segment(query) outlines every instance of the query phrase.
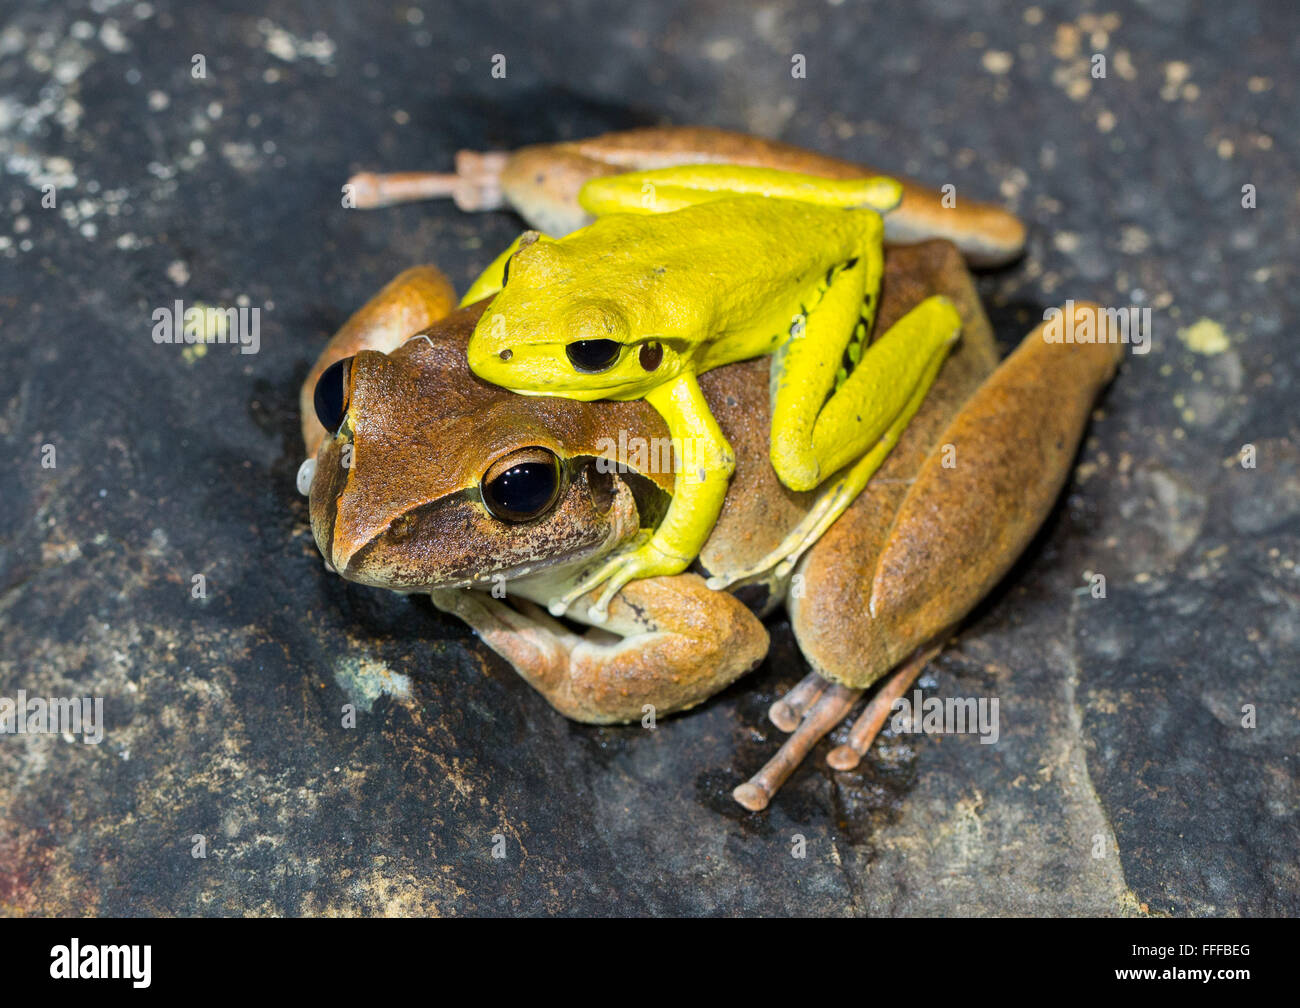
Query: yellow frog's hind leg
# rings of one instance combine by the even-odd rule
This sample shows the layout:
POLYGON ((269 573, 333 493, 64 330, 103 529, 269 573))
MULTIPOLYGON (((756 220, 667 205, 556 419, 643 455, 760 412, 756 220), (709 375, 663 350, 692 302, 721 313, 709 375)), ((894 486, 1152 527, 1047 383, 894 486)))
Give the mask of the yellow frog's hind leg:
POLYGON ((845 208, 867 208, 883 213, 895 208, 902 198, 902 186, 893 179, 881 176, 858 179, 833 179, 755 166, 720 164, 690 164, 595 178, 584 184, 579 193, 579 202, 583 209, 597 217, 613 213, 664 213, 703 203, 745 195, 793 200, 814 205, 845 208))
MULTIPOLYGON (((708 587, 717 589, 773 571, 776 578, 782 578, 788 575, 804 552, 821 538, 863 490, 900 438, 923 402, 946 356, 943 352, 934 355, 914 388, 909 400, 874 446, 853 465, 834 479, 830 485, 817 499, 804 517, 776 548, 747 568, 736 571, 727 576, 715 576, 708 579, 708 587)), ((928 302, 924 302, 897 323, 902 325, 928 302)))
POLYGON ((799 556, 829 528, 859 494, 893 448, 923 401, 961 327, 960 317, 949 299, 938 295, 921 302, 864 351, 860 349, 870 328, 883 265, 878 216, 870 225, 858 258, 832 276, 822 297, 793 328, 790 339, 777 350, 772 363, 771 461, 778 477, 793 490, 813 490, 832 474, 851 466, 832 481, 797 527, 768 555, 745 569, 709 579, 710 587, 720 588, 776 568, 778 577, 788 573, 799 556), (852 369, 845 375, 840 366, 847 346, 852 369))

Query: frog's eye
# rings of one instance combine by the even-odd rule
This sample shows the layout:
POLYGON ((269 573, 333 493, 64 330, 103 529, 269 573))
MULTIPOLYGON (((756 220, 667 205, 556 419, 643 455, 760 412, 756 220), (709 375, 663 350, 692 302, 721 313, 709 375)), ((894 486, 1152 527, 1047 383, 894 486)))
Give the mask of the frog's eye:
POLYGON ((353 358, 349 357, 333 363, 320 376, 315 387, 313 400, 315 412, 320 423, 332 434, 336 433, 346 415, 349 403, 350 379, 351 366, 353 358))
POLYGON ((593 339, 571 342, 566 348, 567 356, 577 371, 587 373, 598 373, 608 370, 617 362, 623 349, 623 344, 607 339, 593 339))
POLYGON ((560 495, 561 483, 561 471, 558 458, 547 449, 538 447, 519 450, 500 459, 489 468, 481 483, 482 500, 490 513, 499 520, 511 523, 519 523, 533 520, 550 510, 560 495))
POLYGON ((659 367, 663 360, 664 353, 662 344, 656 341, 650 341, 641 346, 638 359, 642 368, 648 372, 653 372, 659 367))

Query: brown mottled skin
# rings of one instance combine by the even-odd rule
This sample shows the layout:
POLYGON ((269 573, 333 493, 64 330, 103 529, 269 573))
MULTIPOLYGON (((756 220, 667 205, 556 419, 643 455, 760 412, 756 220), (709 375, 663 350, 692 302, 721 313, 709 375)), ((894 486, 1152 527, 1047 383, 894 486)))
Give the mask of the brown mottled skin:
MULTIPOLYGON (((424 329, 424 338, 387 339, 391 353, 363 350, 352 368, 352 427, 323 446, 310 500, 313 526, 321 550, 344 577, 401 591, 429 591, 437 605, 463 617, 564 715, 593 723, 638 720, 649 703, 661 714, 694 706, 754 666, 768 648, 760 619, 732 594, 710 591, 696 573, 633 582, 617 599, 606 624, 579 637, 538 608, 585 566, 636 535, 640 510, 629 477, 593 470, 599 438, 665 437, 663 422, 650 405, 518 396, 475 379, 465 363, 464 346, 483 303, 452 314, 424 329), (533 522, 508 526, 491 517, 476 498, 478 480, 497 459, 537 444, 574 463, 576 473, 552 511, 533 522), (495 572, 508 575, 508 601, 460 586, 473 579, 487 589, 495 572), (340 468, 339 452, 350 439, 354 450, 352 469, 340 468)), ((761 612, 786 599, 800 643, 818 672, 856 688, 875 682, 908 653, 956 624, 1012 563, 1050 508, 1068 470, 1093 400, 1118 363, 1117 346, 1048 345, 1034 334, 998 370, 992 336, 958 252, 945 241, 890 249, 880 311, 885 326, 929 293, 947 293, 963 314, 964 333, 921 411, 865 493, 800 562, 801 588, 769 583, 754 604, 761 612), (956 445, 956 468, 943 468, 942 446, 956 445)), ((812 497, 782 488, 767 458, 767 361, 758 360, 716 369, 701 379, 709 404, 736 452, 737 468, 724 511, 700 560, 707 574, 765 554, 800 517, 812 497)), ((438 291, 423 268, 409 274, 420 291, 438 291)), ((667 474, 648 474, 664 492, 672 487, 667 474)), ((411 296, 395 281, 382 296, 411 296)))

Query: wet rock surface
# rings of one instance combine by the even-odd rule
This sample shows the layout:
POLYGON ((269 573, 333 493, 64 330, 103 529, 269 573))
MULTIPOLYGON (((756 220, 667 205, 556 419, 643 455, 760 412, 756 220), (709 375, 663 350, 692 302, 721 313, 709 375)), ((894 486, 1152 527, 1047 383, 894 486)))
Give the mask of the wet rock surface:
POLYGON ((1300 496, 1296 367, 1282 319, 1295 319, 1295 42, 1300 16, 1287 5, 1110 4, 1087 16, 1064 4, 911 7, 901 21, 869 20, 856 6, 646 4, 611 14, 594 6, 408 3, 299 5, 102 3, 9 4, 0 38, 0 352, 8 382, 0 404, 0 695, 103 696, 106 730, 99 746, 49 735, 0 736, 0 914, 591 913, 1049 913, 1296 914, 1300 496), (655 729, 582 727, 563 720, 460 625, 418 600, 349 585, 322 570, 293 481, 299 461, 296 389, 330 332, 402 267, 436 261, 461 289, 520 226, 505 212, 471 217, 434 203, 367 213, 342 209, 340 185, 352 170, 448 167, 457 148, 499 148, 662 121, 747 129, 1008 203, 1032 223, 1027 257, 979 282, 1006 346, 1066 297, 1152 308, 1151 352, 1132 356, 1100 406, 1072 481, 1040 537, 922 680, 928 696, 998 696, 1002 737, 886 735, 855 773, 831 774, 822 745, 762 815, 743 813, 728 793, 778 747, 765 706, 805 672, 786 627, 777 620, 769 661, 720 697, 655 729), (261 307, 260 351, 156 345, 152 312, 174 303, 261 307))

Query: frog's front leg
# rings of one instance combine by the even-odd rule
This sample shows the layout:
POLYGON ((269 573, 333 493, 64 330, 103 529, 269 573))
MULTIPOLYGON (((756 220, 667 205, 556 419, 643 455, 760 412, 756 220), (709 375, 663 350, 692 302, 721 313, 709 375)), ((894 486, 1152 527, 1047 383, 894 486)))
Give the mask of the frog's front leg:
POLYGON ((520 597, 511 604, 465 588, 432 592, 434 605, 465 620, 495 652, 501 655, 564 716, 588 723, 615 723, 642 720, 649 705, 657 716, 688 709, 722 689, 754 667, 767 653, 768 635, 761 621, 732 596, 711 591, 697 575, 685 574, 637 581, 615 600, 604 625, 583 635, 572 633, 538 606, 520 597))
POLYGON ((579 597, 604 586, 589 615, 596 621, 603 619, 611 599, 629 582, 646 577, 680 573, 697 557, 719 516, 735 464, 734 455, 709 407, 692 372, 686 372, 649 392, 644 398, 664 416, 677 453, 677 471, 672 501, 659 526, 639 545, 610 557, 593 573, 581 579, 572 590, 548 606, 553 615, 562 615, 579 597))
POLYGON ((507 152, 479 152, 463 150, 457 153, 455 160, 456 171, 450 174, 421 171, 377 174, 368 172, 358 173, 349 178, 345 188, 352 207, 360 209, 379 208, 418 200, 451 197, 459 209, 466 212, 494 210, 504 206, 505 200, 500 178, 512 155, 507 152))

